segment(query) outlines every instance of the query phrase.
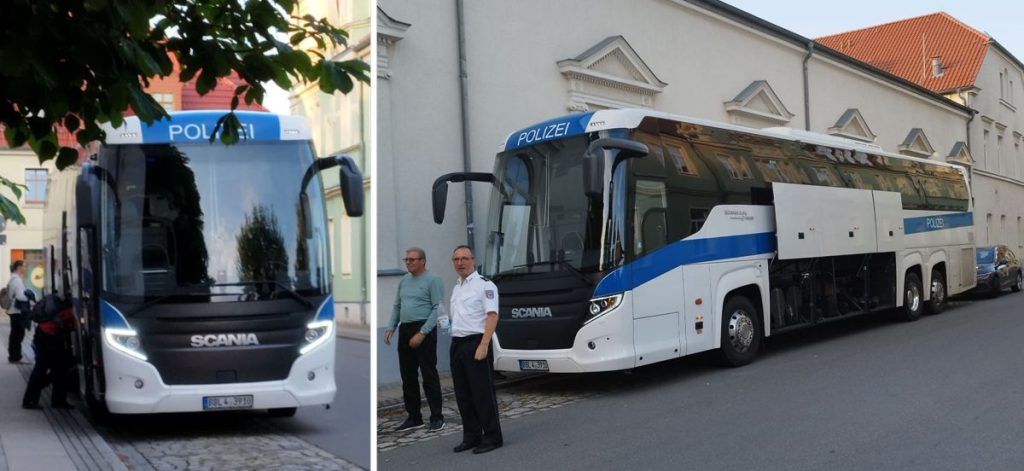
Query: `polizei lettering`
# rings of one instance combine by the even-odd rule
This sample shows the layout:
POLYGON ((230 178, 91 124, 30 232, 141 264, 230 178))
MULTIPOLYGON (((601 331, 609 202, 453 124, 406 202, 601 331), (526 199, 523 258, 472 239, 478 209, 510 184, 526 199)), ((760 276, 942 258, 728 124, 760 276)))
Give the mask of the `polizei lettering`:
MULTIPOLYGON (((176 124, 170 124, 168 127, 168 137, 171 142, 182 141, 189 141, 208 140, 212 137, 219 138, 222 131, 213 136, 212 132, 216 126, 215 124, 197 124, 193 123, 184 125, 176 124)), ((248 123, 243 123, 239 132, 240 137, 251 139, 255 139, 255 125, 248 123)))
POLYGON ((532 318, 553 317, 550 307, 530 307, 528 308, 512 308, 511 313, 511 318, 532 318))
POLYGON ((523 132, 518 137, 517 146, 521 146, 565 136, 569 133, 570 122, 561 122, 531 129, 523 132))
POLYGON ((253 333, 239 333, 237 334, 217 334, 197 335, 191 336, 191 347, 195 348, 214 347, 241 346, 260 345, 257 336, 253 333))
POLYGON ((944 219, 940 217, 930 217, 925 220, 926 226, 929 229, 941 229, 945 228, 946 224, 944 219))

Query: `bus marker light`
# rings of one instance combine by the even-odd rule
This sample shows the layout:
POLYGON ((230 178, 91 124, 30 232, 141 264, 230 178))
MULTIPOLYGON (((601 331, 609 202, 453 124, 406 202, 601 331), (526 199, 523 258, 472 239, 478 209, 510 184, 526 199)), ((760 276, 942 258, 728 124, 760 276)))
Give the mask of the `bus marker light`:
POLYGON ((316 376, 314 371, 309 371, 307 375, 307 379, 310 381, 312 381, 314 380, 316 376))
POLYGON ((134 383, 135 388, 138 389, 142 389, 144 385, 144 382, 140 379, 136 379, 134 383))
POLYGON ((702 299, 700 298, 696 298, 695 303, 697 305, 702 305, 702 299))
POLYGON ((587 345, 589 349, 594 350, 596 349, 596 345, 595 342, 591 341, 587 343, 587 345))

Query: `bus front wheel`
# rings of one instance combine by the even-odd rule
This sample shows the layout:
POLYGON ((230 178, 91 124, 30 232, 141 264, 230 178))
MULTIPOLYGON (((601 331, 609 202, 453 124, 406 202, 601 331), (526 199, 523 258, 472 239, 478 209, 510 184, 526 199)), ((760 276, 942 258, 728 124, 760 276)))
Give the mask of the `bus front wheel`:
POLYGON ((721 355, 726 365, 736 367, 742 366, 750 363, 757 356, 760 346, 763 332, 758 311, 748 299, 740 294, 729 298, 726 302, 722 317, 721 340, 721 355))

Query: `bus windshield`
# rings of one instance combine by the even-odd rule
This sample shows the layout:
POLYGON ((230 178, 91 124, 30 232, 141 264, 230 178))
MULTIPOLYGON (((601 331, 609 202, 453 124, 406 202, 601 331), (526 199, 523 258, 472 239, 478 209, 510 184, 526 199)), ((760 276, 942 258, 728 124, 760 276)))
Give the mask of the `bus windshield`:
MULTIPOLYGON (((607 270, 621 264, 624 244, 622 226, 623 211, 608 211, 609 206, 625 206, 613 204, 610 190, 598 197, 587 197, 583 187, 583 158, 588 142, 586 135, 543 143, 498 154, 495 171, 497 189, 493 192, 490 205, 486 256, 484 273, 490 277, 539 272, 568 271, 587 274, 607 270)), ((622 175, 612 182, 625 181, 624 164, 615 172, 622 175)))
POLYGON ((330 290, 325 235, 315 228, 326 227, 320 178, 314 178, 305 190, 308 198, 300 198, 301 179, 314 158, 308 141, 279 142, 243 142, 233 146, 203 143, 117 145, 102 150, 99 163, 108 176, 107 184, 102 186, 102 287, 105 296, 128 303, 185 302, 206 295, 205 301, 241 301, 323 295, 330 290))

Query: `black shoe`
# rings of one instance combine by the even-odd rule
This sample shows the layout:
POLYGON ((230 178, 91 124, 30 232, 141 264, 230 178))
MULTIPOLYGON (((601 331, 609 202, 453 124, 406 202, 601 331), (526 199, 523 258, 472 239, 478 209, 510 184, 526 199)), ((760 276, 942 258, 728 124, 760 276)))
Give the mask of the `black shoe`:
POLYGON ((33 403, 23 403, 22 406, 23 409, 35 410, 39 410, 43 409, 42 406, 37 403, 31 402, 33 403))
POLYGON ((446 423, 443 418, 431 418, 429 426, 427 430, 429 432, 436 432, 442 430, 446 427, 446 423))
POLYGON ((405 421, 394 430, 397 431, 403 431, 415 429, 419 428, 424 426, 424 422, 421 420, 414 420, 410 418, 405 421))
POLYGON ((475 443, 462 442, 453 449, 454 452, 459 453, 468 450, 473 449, 479 445, 475 443))
POLYGON ((474 448, 473 451, 474 454, 480 454, 489 452, 501 447, 504 444, 500 443, 482 444, 474 448))

